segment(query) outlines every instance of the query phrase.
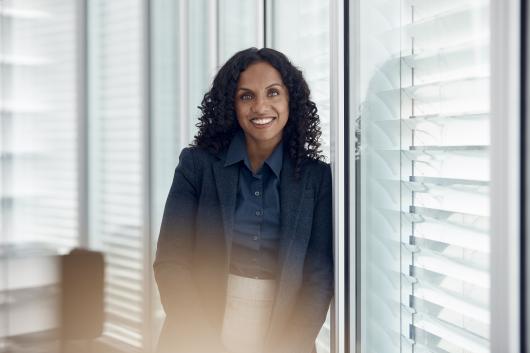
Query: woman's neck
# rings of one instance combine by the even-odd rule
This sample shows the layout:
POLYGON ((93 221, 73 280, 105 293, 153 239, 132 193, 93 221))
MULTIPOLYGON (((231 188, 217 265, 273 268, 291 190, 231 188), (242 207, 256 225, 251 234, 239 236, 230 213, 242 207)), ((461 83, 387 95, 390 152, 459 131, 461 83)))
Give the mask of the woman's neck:
POLYGON ((272 153, 281 141, 281 139, 277 141, 273 140, 269 141, 261 141, 258 143, 250 138, 246 138, 246 143, 247 151, 252 170, 255 173, 260 169, 264 162, 272 153))

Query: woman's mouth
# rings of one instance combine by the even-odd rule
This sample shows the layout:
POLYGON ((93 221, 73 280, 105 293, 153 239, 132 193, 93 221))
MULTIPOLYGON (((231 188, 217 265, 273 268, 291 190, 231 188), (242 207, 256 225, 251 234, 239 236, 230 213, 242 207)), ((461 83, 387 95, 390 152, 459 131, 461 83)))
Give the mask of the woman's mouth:
POLYGON ((273 125, 272 124, 276 118, 274 117, 267 117, 263 118, 254 118, 250 119, 251 123, 256 127, 259 128, 265 128, 271 125, 273 125))

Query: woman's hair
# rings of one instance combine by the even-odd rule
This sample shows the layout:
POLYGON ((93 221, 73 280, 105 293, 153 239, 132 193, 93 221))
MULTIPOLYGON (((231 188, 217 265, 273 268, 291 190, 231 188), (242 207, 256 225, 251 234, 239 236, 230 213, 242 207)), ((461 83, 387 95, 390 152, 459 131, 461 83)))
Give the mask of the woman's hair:
POLYGON ((235 133, 240 129, 235 110, 235 98, 237 84, 241 73, 250 65, 257 62, 266 62, 273 66, 280 74, 289 94, 289 116, 283 131, 284 151, 288 153, 295 163, 295 176, 299 178, 302 162, 307 159, 323 160, 324 156, 321 153, 319 140, 321 135, 316 105, 310 98, 310 91, 301 71, 292 64, 285 55, 278 51, 268 48, 251 48, 241 51, 232 56, 220 69, 214 79, 211 89, 205 94, 200 106, 201 115, 196 126, 200 129, 191 145, 204 148, 214 153, 218 153, 229 145, 235 133))

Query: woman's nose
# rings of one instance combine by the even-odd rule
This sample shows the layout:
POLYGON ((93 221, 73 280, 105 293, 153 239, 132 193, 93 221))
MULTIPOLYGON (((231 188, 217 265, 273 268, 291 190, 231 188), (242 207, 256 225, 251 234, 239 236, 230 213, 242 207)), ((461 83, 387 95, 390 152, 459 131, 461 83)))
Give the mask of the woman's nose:
POLYGON ((258 114, 263 113, 266 111, 267 105, 265 98, 257 97, 256 98, 252 107, 253 112, 258 114))

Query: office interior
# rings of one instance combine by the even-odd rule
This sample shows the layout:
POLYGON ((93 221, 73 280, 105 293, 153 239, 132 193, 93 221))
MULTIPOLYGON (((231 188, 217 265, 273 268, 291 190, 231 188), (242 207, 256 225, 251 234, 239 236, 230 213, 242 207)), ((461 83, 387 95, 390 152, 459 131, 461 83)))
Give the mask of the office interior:
POLYGON ((198 107, 218 68, 235 52, 250 47, 270 47, 284 52, 304 73, 321 119, 323 151, 333 173, 335 296, 316 342, 318 353, 527 353, 528 297, 527 185, 528 3, 524 0, 0 0, 0 352, 153 352, 164 316, 151 270, 163 209, 180 151, 191 142, 197 130, 198 107))

